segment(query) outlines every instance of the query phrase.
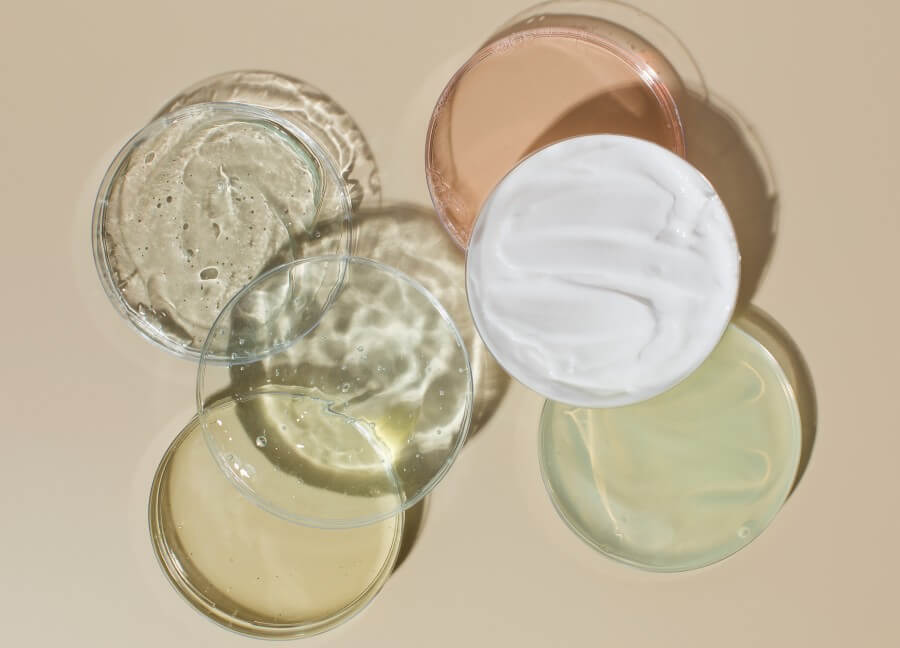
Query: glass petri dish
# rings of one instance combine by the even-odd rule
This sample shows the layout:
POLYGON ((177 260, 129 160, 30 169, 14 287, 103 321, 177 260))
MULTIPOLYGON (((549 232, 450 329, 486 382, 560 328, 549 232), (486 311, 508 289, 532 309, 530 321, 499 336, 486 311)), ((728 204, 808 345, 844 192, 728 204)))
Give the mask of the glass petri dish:
POLYGON ((543 478, 552 503, 566 524, 589 545, 615 560, 648 570, 673 572, 698 568, 720 561, 747 545, 771 523, 789 494, 801 455, 801 419, 795 395, 786 374, 767 348, 738 324, 732 324, 714 352, 696 372, 670 391, 643 403, 619 408, 591 409, 574 407, 547 400, 542 413, 539 436, 539 454, 543 478))
POLYGON ((416 280, 444 306, 456 325, 466 345, 472 371, 474 394, 472 420, 468 438, 472 438, 492 416, 508 388, 509 378, 488 351, 475 328, 467 300, 465 285, 465 257, 463 252, 448 236, 431 209, 419 205, 396 203, 377 209, 362 209, 354 213, 354 239, 357 255, 387 264, 416 280))
MULTIPOLYGON (((156 120, 137 133, 116 156, 101 185, 93 210, 92 239, 95 262, 103 287, 115 308, 140 334, 165 349, 181 357, 198 358, 210 328, 222 307, 249 281, 269 268, 297 258, 332 253, 346 254, 351 248, 350 202, 345 185, 329 154, 311 135, 280 116, 258 107, 229 103, 202 103, 183 108, 156 120)), ((220 349, 212 347, 207 352, 207 361, 225 361, 220 349)))
POLYGON ((284 639, 314 635, 330 629, 349 619, 374 598, 392 571, 400 549, 404 514, 358 529, 324 530, 295 525, 265 512, 241 495, 221 472, 206 448, 198 418, 194 417, 173 442, 162 459, 152 484, 149 506, 151 541, 161 567, 176 590, 199 612, 228 629, 257 638, 284 639))
POLYGON ((469 359, 460 334, 441 304, 419 284, 386 265, 356 257, 329 256, 299 260, 275 269, 250 283, 225 307, 210 332, 207 348, 225 349, 230 358, 228 365, 207 362, 204 349, 198 371, 197 394, 200 425, 218 465, 240 491, 268 512, 299 524, 328 528, 360 526, 391 517, 420 501, 444 476, 464 443, 472 413, 473 391, 469 359))
POLYGON ((474 324, 488 349, 510 375, 546 398, 584 407, 614 407, 643 401, 671 388, 700 366, 718 343, 732 317, 739 284, 740 260, 734 231, 726 209, 707 179, 684 159, 649 141, 626 136, 605 134, 575 137, 548 146, 524 159, 499 182, 482 207, 466 254, 466 290, 474 324))
POLYGON ((372 208, 381 204, 381 182, 373 152, 357 123, 347 111, 326 93, 308 82, 275 72, 254 70, 229 71, 207 78, 187 88, 174 97, 162 108, 157 117, 168 114, 190 105, 208 102, 226 102, 255 105, 272 111, 315 137, 329 152, 346 184, 354 209, 359 207, 372 208))
MULTIPOLYGON (((436 212, 447 230, 461 247, 466 247, 482 203, 499 180, 524 157, 552 143, 575 136, 602 133, 629 135, 652 141, 682 156, 685 152, 683 129, 676 102, 684 87, 678 73, 662 52, 636 32, 601 16, 605 10, 617 19, 635 17, 627 11, 610 12, 617 3, 573 3, 554 14, 546 3, 508 23, 460 68, 440 95, 430 121, 426 141, 426 178, 436 212)), ((633 25, 655 27, 658 23, 639 13, 633 25)))

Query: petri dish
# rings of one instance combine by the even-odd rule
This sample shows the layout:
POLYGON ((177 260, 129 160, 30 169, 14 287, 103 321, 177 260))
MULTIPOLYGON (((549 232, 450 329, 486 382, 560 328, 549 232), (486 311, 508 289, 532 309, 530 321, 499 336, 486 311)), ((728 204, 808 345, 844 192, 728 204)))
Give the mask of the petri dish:
POLYGON ((575 407, 547 400, 542 413, 539 436, 539 454, 543 478, 551 500, 562 519, 578 536, 606 556, 630 565, 653 571, 681 571, 703 567, 723 559, 747 545, 771 523, 789 494, 798 466, 802 443, 801 419, 795 395, 786 374, 767 348, 738 324, 732 324, 715 350, 698 370, 670 391, 642 403, 618 408, 592 409, 575 407))
MULTIPOLYGON (((351 248, 350 202, 346 187, 328 152, 308 133, 274 113, 258 107, 231 103, 202 103, 186 107, 158 119, 139 131, 117 155, 102 182, 93 211, 92 239, 95 262, 103 287, 117 311, 143 336, 176 355, 196 359, 221 308, 250 280, 270 268, 301 257, 348 252, 351 248)), ((207 361, 225 361, 220 349, 209 348, 207 361)))
POLYGON ((572 13, 527 15, 503 28, 463 65, 440 94, 429 124, 426 142, 426 178, 434 206, 444 226, 460 246, 465 248, 481 206, 497 182, 525 156, 555 142, 575 136, 602 133, 622 134, 646 139, 684 156, 684 134, 675 99, 682 88, 679 75, 663 54, 636 32, 600 17, 572 13))
POLYGON ((326 93, 308 82, 275 72, 256 70, 242 70, 222 73, 203 80, 187 88, 171 99, 158 113, 157 118, 191 105, 208 102, 227 102, 253 105, 268 109, 313 135, 329 153, 345 183, 354 208, 362 207, 369 208, 377 207, 381 201, 381 182, 373 152, 357 123, 347 111, 326 93))
POLYGON ((473 321, 486 346, 509 374, 544 397, 584 407, 611 407, 640 402, 672 388, 700 365, 720 340, 732 315, 738 290, 740 267, 736 238, 727 211, 708 180, 684 159, 649 141, 623 135, 586 135, 557 142, 527 157, 503 178, 484 203, 467 250, 466 288, 473 321))
POLYGON ((390 575, 400 550, 404 514, 358 529, 324 530, 296 525, 266 513, 239 493, 222 473, 208 452, 198 420, 195 416, 173 442, 162 459, 152 484, 149 506, 150 537, 161 567, 176 590, 199 612, 224 627, 256 638, 285 639, 313 635, 330 629, 352 617, 370 602, 390 575))
POLYGON ((226 365, 207 362, 205 349, 201 355, 197 386, 199 419, 208 444, 220 468, 245 495, 269 513, 300 524, 326 528, 354 527, 390 518, 421 500, 446 474, 463 444, 471 421, 473 396, 472 373, 463 340, 445 309, 421 285, 386 265, 356 257, 327 256, 300 260, 278 267, 254 280, 225 307, 210 332, 207 348, 224 348, 231 359, 226 365))

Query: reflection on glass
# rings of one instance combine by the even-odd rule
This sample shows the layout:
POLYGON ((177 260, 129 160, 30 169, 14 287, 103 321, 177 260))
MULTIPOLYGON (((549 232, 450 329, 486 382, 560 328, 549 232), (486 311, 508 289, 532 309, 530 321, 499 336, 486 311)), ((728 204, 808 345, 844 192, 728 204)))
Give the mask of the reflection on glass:
MULTIPOLYGON (((436 103, 429 127, 426 146, 426 176, 435 208, 444 225, 460 246, 466 248, 476 216, 490 191, 524 157, 548 145, 575 136, 605 133, 627 135, 651 141, 684 156, 684 133, 677 105, 684 88, 680 75, 663 53, 641 34, 606 17, 629 18, 628 12, 615 11, 616 3, 583 3, 545 3, 519 16, 493 36, 450 80, 436 103)), ((658 25, 644 14, 642 20, 630 21, 637 28, 658 25)), ((657 37, 667 32, 651 29, 657 37)))
POLYGON ((232 359, 227 367, 201 361, 198 388, 201 422, 214 455, 226 474, 252 499, 274 514, 308 525, 331 527, 354 526, 385 518, 416 503, 441 479, 462 445, 470 422, 473 397, 471 371, 462 339, 443 308, 419 285, 386 266, 361 258, 319 257, 284 266, 254 282, 225 309, 210 335, 210 341, 223 340, 232 359))
MULTIPOLYGON (((250 105, 220 104, 196 104, 156 120, 139 132, 121 151, 104 178, 95 206, 93 243, 97 268, 110 299, 142 334, 172 352, 196 358, 211 326, 221 309, 245 284, 269 268, 291 260, 319 254, 347 253, 350 249, 350 205, 346 189, 327 153, 305 132, 271 112, 250 105)), ((210 347, 208 356, 223 359, 221 348, 210 347)))

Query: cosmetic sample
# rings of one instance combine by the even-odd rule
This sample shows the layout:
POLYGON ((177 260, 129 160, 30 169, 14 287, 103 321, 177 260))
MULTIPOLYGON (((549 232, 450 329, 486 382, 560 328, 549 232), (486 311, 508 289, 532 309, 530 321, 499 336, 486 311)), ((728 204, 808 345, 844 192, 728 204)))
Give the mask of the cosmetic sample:
POLYGON ((511 375, 547 398, 586 407, 617 406, 644 400, 670 388, 695 370, 715 347, 732 315, 739 278, 739 259, 734 233, 725 208, 706 179, 683 159, 654 144, 639 139, 613 135, 595 135, 569 139, 550 146, 525 159, 502 180, 485 203, 475 227, 467 256, 467 291, 475 325, 492 354, 511 375))
POLYGON ((699 369, 670 391, 638 404, 618 408, 586 409, 547 400, 540 423, 540 462, 549 497, 566 523, 587 543, 614 559, 649 570, 674 571, 698 568, 723 559, 746 545, 766 528, 784 503, 795 478, 802 442, 800 414, 794 392, 781 366, 761 343, 737 325, 731 325, 719 345, 699 369))
POLYGON ((109 169, 98 194, 93 221, 95 262, 106 292, 117 309, 141 334, 177 355, 197 357, 213 321, 229 299, 258 274, 281 263, 311 255, 350 252, 350 202, 345 185, 329 155, 310 135, 273 113, 260 108, 236 104, 213 103, 189 106, 152 122, 127 143, 109 169))

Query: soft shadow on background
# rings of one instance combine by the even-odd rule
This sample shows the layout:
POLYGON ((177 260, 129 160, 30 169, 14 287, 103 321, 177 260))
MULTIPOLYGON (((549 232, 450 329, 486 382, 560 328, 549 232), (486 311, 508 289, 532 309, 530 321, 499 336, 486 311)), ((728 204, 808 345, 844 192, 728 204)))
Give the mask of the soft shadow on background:
POLYGON ((476 330, 469 311, 465 286, 465 256, 441 225, 433 209, 410 203, 388 203, 380 208, 360 209, 354 215, 354 227, 355 255, 380 261, 397 269, 419 282, 440 301, 458 328, 467 348, 471 365, 474 388, 473 412, 469 438, 474 437, 490 419, 506 391, 510 379, 489 353, 476 330))
POLYGON ((600 133, 605 132, 644 139, 670 149, 674 140, 671 128, 661 111, 650 108, 656 102, 643 82, 610 84, 607 89, 590 97, 571 107, 536 137, 523 154, 528 155, 556 142, 590 133, 600 133))
POLYGON ((796 490, 809 464, 815 443, 818 421, 818 411, 812 375, 802 353, 796 343, 782 326, 773 318, 757 306, 750 305, 734 322, 752 336, 773 356, 785 373, 797 403, 801 422, 801 454, 796 474, 789 496, 796 490))
POLYGON ((428 496, 406 511, 399 552, 393 571, 397 571, 410 555, 421 531, 427 513, 428 503, 428 496))
POLYGON ((771 316, 751 303, 760 286, 772 255, 778 228, 779 204, 776 180, 768 155, 754 129, 736 109, 714 94, 687 91, 680 99, 679 107, 686 135, 686 158, 710 180, 728 210, 736 235, 741 255, 741 277, 735 313, 735 323, 756 338, 773 356, 785 373, 794 394, 800 414, 802 439, 801 455, 791 494, 797 488, 810 462, 815 441, 818 421, 817 406, 812 375, 799 347, 784 328, 771 316))
POLYGON ((772 254, 777 232, 778 198, 774 175, 766 153, 753 129, 737 111, 722 100, 711 94, 702 95, 689 91, 679 98, 679 108, 685 131, 687 160, 697 168, 709 179, 721 198, 730 216, 736 235, 741 255, 741 276, 736 311, 738 315, 747 308, 757 291, 772 254))

